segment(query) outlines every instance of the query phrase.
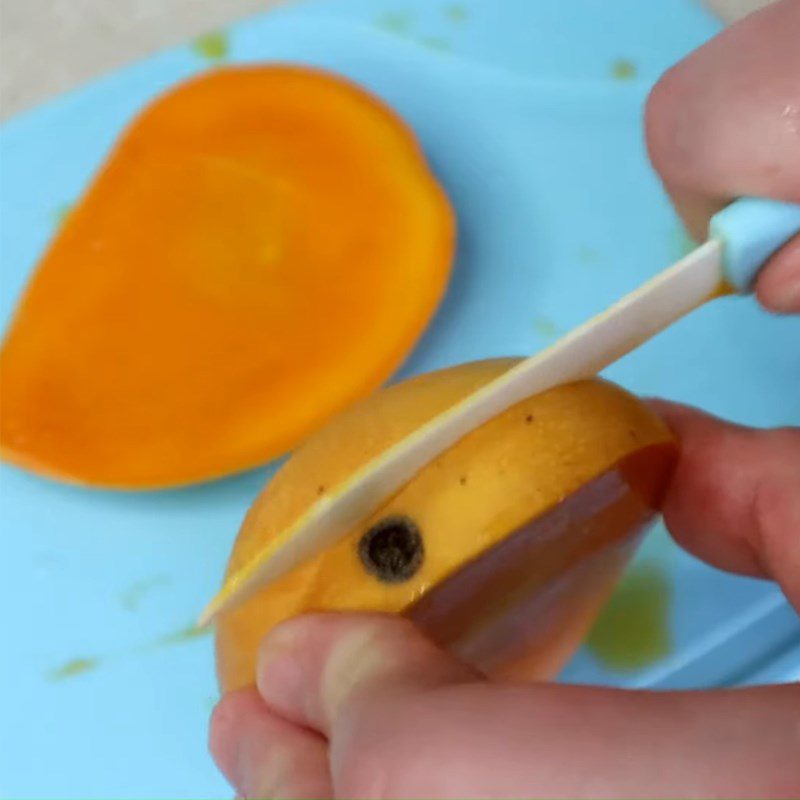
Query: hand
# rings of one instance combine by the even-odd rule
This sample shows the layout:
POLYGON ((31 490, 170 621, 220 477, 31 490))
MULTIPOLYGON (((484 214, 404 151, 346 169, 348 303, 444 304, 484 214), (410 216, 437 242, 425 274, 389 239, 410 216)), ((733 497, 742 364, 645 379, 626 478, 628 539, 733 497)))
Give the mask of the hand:
MULTIPOLYGON (((646 134, 651 159, 689 230, 697 241, 705 240, 709 217, 737 196, 759 196, 800 203, 800 3, 795 0, 781 0, 723 32, 666 73, 651 92, 646 113, 646 134)), ((757 287, 758 297, 765 306, 777 312, 800 312, 800 236, 780 250, 760 276, 757 287)))
MULTIPOLYGON (((403 619, 374 616, 307 616, 278 627, 263 642, 258 668, 258 687, 225 696, 213 716, 211 744, 217 762, 241 795, 248 797, 688 797, 797 797, 800 790, 800 685, 721 691, 652 693, 559 685, 490 683, 431 644, 403 619)), ((701 239, 710 214, 737 195, 758 195, 800 201, 800 0, 784 0, 728 30, 665 75, 652 94, 647 113, 648 141, 653 162, 691 231, 701 239)), ((659 408, 682 440, 682 456, 664 508, 667 525, 680 544, 719 568, 777 580, 796 607, 800 608, 800 430, 756 431, 734 426, 685 407, 659 402, 659 408)), ((800 239, 779 251, 759 280, 758 297, 767 307, 781 311, 800 311, 800 239)))

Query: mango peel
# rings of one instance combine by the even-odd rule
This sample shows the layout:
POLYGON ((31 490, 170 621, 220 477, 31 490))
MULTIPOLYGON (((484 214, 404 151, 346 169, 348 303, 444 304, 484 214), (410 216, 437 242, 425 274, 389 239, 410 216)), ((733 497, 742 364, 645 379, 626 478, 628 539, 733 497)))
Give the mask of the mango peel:
MULTIPOLYGON (((253 683, 257 643, 270 628, 287 618, 308 611, 374 611, 406 614, 443 646, 490 675, 534 679, 552 678, 580 643, 657 509, 677 456, 677 446, 665 424, 643 402, 608 382, 592 380, 569 384, 532 396, 475 430, 428 465, 367 520, 335 544, 220 618, 216 638, 217 666, 221 685, 226 691, 253 683)), ((471 363, 414 378, 377 393, 344 412, 299 448, 263 491, 247 515, 233 549, 226 573, 230 577, 322 495, 377 455, 518 362, 513 358, 471 363)))

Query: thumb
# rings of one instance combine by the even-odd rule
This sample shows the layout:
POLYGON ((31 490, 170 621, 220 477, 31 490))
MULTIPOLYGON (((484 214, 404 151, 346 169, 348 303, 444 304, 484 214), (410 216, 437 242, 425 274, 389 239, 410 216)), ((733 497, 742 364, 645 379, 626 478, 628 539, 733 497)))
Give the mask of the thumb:
MULTIPOLYGON (((267 637, 258 668, 259 691, 272 712, 290 720, 300 730, 317 729, 327 740, 331 783, 336 797, 361 798, 576 797, 795 797, 800 784, 798 711, 798 687, 769 687, 738 691, 682 692, 635 692, 553 684, 491 683, 472 676, 469 670, 433 646, 405 620, 374 615, 318 615, 292 620, 267 637)), ((295 764, 302 754, 296 742, 295 764)))
POLYGON ((423 741, 433 728, 426 719, 427 698, 438 686, 485 685, 480 677, 422 636, 407 619, 392 616, 316 614, 289 621, 267 635, 260 651, 257 670, 257 688, 269 709, 298 726, 321 733, 329 742, 329 770, 335 797, 377 797, 412 796, 406 784, 410 764, 423 775, 423 786, 432 791, 430 772, 439 770, 436 749, 423 741))
POLYGON ((263 641, 258 658, 257 684, 259 691, 270 708, 290 721, 331 735, 333 724, 348 707, 366 700, 377 692, 427 687, 478 679, 476 673, 447 654, 418 633, 410 621, 399 617, 371 614, 354 616, 326 614, 316 614, 289 621, 276 627, 263 641))

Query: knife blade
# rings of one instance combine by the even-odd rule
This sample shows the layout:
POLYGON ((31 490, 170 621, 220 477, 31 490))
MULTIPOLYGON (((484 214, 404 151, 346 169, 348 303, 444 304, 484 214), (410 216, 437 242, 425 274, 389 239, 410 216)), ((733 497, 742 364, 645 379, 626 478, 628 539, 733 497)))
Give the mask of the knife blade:
POLYGON ((474 429, 528 397, 558 385, 593 376, 704 303, 723 295, 750 292, 760 266, 782 245, 800 230, 800 205, 750 198, 736 202, 712 218, 710 240, 546 349, 526 359, 412 433, 355 472, 352 476, 312 505, 301 517, 269 542, 251 561, 230 577, 200 617, 199 625, 206 625, 329 546, 369 516, 425 466, 474 429))

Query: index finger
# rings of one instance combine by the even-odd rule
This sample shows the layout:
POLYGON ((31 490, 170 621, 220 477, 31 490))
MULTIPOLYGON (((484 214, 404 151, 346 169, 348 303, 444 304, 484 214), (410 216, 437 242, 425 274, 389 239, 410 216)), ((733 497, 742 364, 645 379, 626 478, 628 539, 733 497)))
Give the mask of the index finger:
MULTIPOLYGON (((650 158, 688 229, 699 242, 706 238, 709 217, 737 196, 758 196, 800 203, 800 8, 798 0, 781 0, 733 25, 669 70, 654 87, 647 104, 645 127, 650 158)), ((800 311, 800 241, 795 240, 774 257, 759 280, 758 291, 762 303, 776 311, 800 311)))
POLYGON ((646 113, 646 134, 651 161, 698 235, 707 216, 693 214, 702 206, 706 213, 732 198, 745 195, 765 196, 800 202, 800 6, 796 0, 781 0, 731 26, 665 73, 651 92, 646 113))
POLYGON ((721 569, 776 580, 790 600, 800 611, 800 429, 757 430, 728 423, 688 407, 656 400, 654 404, 681 440, 681 456, 664 504, 665 521, 674 538, 689 551, 721 569))

